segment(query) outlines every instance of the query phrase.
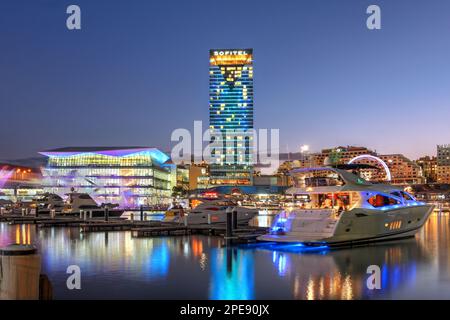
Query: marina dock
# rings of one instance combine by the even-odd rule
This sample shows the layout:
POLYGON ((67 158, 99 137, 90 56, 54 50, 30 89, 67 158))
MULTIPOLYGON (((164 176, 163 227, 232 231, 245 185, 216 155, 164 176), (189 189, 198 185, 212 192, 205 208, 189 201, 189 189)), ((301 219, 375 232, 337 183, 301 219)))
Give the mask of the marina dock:
POLYGON ((95 217, 91 218, 74 216, 57 216, 53 217, 49 215, 41 216, 10 214, 5 214, 0 216, 0 222, 6 222, 10 224, 35 224, 39 228, 64 227, 78 227, 82 233, 96 232, 119 231, 131 231, 132 238, 142 238, 160 236, 168 236, 198 234, 223 237, 226 240, 231 241, 242 242, 255 241, 258 236, 268 232, 268 228, 262 227, 254 227, 246 225, 232 225, 231 221, 227 223, 195 224, 187 225, 186 223, 172 222, 166 222, 147 220, 131 220, 115 217, 95 217))

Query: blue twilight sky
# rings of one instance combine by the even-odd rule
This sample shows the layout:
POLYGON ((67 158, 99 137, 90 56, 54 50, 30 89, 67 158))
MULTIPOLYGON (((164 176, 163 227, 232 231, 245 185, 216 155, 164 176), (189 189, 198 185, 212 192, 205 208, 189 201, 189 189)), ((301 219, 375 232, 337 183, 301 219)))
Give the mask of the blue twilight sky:
POLYGON ((435 153, 436 144, 450 143, 450 1, 374 0, 295 0, 291 1, 233 0, 174 0, 170 1, 134 0, 0 0, 0 159, 35 156, 40 149, 68 146, 150 145, 170 150, 170 134, 175 127, 193 129, 193 120, 203 120, 206 128, 208 121, 208 49, 213 48, 254 48, 255 124, 257 128, 281 128, 281 151, 297 152, 301 144, 309 144, 314 151, 337 145, 363 145, 383 153, 403 153, 412 158, 435 153), (82 31, 69 31, 66 27, 66 7, 77 3, 82 9, 82 31), (371 4, 378 4, 382 11, 382 30, 371 31, 366 28, 366 8, 371 4))

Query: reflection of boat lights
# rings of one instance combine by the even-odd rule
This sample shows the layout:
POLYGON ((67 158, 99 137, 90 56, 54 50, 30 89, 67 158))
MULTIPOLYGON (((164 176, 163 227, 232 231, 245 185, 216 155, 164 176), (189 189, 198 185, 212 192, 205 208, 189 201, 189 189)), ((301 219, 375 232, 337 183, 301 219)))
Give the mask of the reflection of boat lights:
POLYGON ((206 268, 207 264, 207 257, 205 253, 202 253, 200 260, 200 267, 203 272, 206 268))
POLYGON ((275 265, 276 265, 278 272, 278 273, 280 276, 284 276, 286 273, 286 267, 287 263, 286 262, 287 258, 285 254, 274 251, 272 256, 272 260, 275 265))
MULTIPOLYGON (((318 243, 314 245, 299 242, 295 243, 268 242, 266 243, 259 243, 252 245, 252 248, 256 248, 263 249, 272 250, 275 252, 286 252, 293 253, 312 252, 321 254, 325 254, 330 248, 326 243, 318 243)), ((276 255, 273 255, 272 258, 275 259, 276 255)), ((250 245, 245 245, 248 246, 250 245)))

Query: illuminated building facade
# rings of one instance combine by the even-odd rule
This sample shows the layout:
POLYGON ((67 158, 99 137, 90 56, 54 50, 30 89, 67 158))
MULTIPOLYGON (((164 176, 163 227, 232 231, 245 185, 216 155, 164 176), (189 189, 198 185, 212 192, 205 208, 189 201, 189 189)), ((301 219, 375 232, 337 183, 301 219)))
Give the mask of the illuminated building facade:
POLYGON ((252 49, 212 49, 210 53, 209 86, 209 110, 210 130, 217 133, 215 141, 223 147, 215 148, 211 151, 214 159, 210 166, 210 184, 247 185, 252 184, 252 149, 253 139, 250 133, 253 128, 253 53, 252 49))
POLYGON ((387 172, 382 167, 380 160, 385 164, 389 171, 391 179, 390 183, 399 184, 418 184, 426 182, 421 166, 401 154, 378 155, 376 152, 365 147, 349 146, 340 146, 334 148, 324 149, 319 153, 311 154, 309 160, 300 160, 288 161, 280 165, 279 172, 285 172, 294 168, 313 167, 317 166, 320 167, 329 164, 346 164, 358 157, 357 163, 372 165, 382 169, 367 169, 361 170, 362 177, 370 181, 384 181, 387 177, 387 172))
POLYGON ((35 198, 43 194, 43 190, 41 186, 41 180, 42 178, 40 170, 37 168, 14 165, 15 164, 0 164, 0 200, 16 202, 18 201, 23 202, 30 202, 35 198))
POLYGON ((450 183, 450 145, 438 145, 437 148, 437 182, 439 183, 443 183, 447 184, 450 183))
POLYGON ((69 147, 39 152, 48 157, 48 164, 43 170, 43 185, 46 192, 64 195, 74 190, 77 192, 88 193, 99 203, 117 203, 124 207, 136 207, 142 205, 166 204, 171 202, 171 192, 176 179, 176 167, 168 161, 169 157, 164 153, 155 148, 139 147, 69 147))
POLYGON ((379 158, 385 162, 389 169, 391 174, 392 178, 391 182, 395 184, 420 184, 425 182, 425 177, 424 177, 422 168, 418 164, 401 154, 392 154, 388 155, 379 155, 379 158))
POLYGON ((424 177, 426 178, 426 182, 428 183, 432 183, 437 181, 437 159, 435 156, 429 157, 431 156, 425 156, 420 158, 415 161, 422 169, 424 177))

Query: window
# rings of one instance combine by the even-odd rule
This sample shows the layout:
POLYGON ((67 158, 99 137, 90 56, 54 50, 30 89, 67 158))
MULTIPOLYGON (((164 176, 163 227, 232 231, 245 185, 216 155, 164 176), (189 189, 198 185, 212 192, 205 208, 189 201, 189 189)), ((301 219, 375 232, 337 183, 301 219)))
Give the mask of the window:
POLYGON ((413 201, 415 200, 412 196, 405 192, 401 191, 395 191, 390 194, 392 195, 399 198, 404 199, 406 201, 413 201))
POLYGON ((394 191, 396 192, 392 192, 391 195, 396 196, 394 197, 402 198, 402 196, 400 192, 398 191, 394 191))
POLYGON ((401 193, 404 200, 410 201, 414 201, 415 200, 412 196, 407 193, 402 191, 401 193))
POLYGON ((400 202, 394 198, 379 194, 377 194, 368 199, 369 204, 376 208, 392 205, 400 204, 400 202))

